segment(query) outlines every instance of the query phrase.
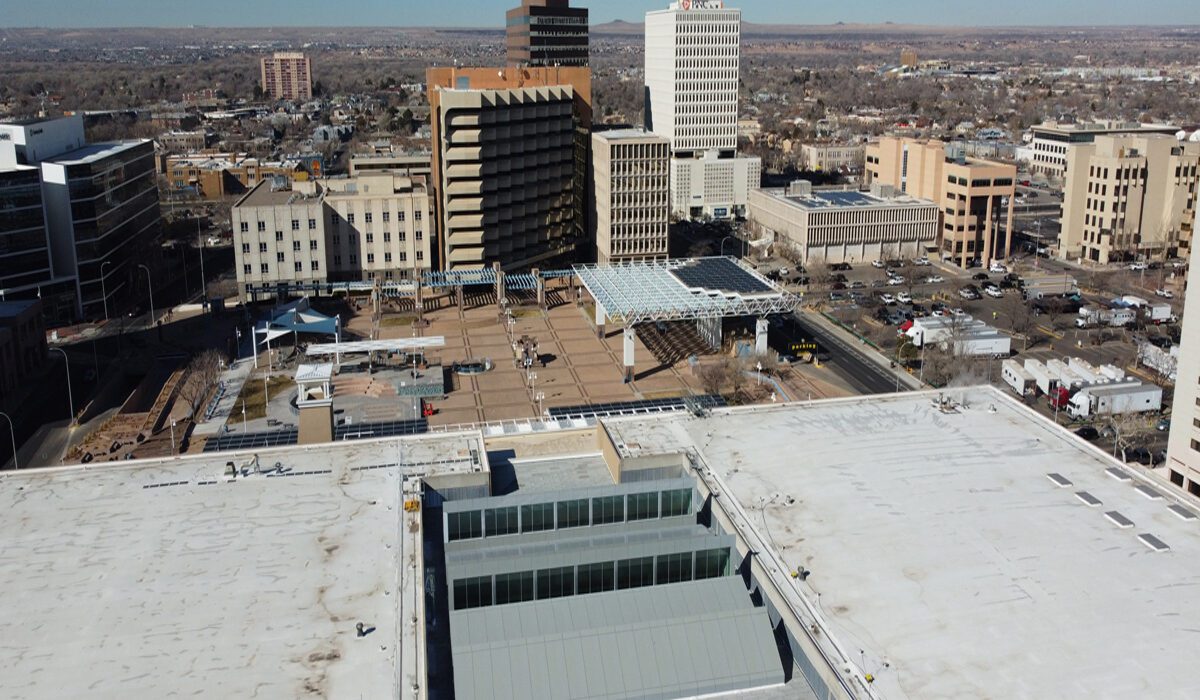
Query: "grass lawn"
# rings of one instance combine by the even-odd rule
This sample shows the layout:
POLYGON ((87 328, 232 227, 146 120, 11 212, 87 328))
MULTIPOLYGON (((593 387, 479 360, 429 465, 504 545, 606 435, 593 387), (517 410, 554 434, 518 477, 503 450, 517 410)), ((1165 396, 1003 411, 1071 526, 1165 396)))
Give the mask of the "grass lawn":
MULTIPOLYGON (((263 382, 261 378, 251 378, 245 385, 229 418, 229 423, 237 423, 242 420, 241 410, 244 401, 246 420, 253 420, 266 417, 266 397, 263 390, 263 382)), ((283 376, 278 376, 271 378, 267 384, 269 393, 273 397, 278 396, 296 386, 293 377, 283 376)))
POLYGON ((391 316, 383 318, 380 322, 380 326, 389 328, 398 327, 410 327, 416 320, 416 315, 401 315, 399 316, 391 316))

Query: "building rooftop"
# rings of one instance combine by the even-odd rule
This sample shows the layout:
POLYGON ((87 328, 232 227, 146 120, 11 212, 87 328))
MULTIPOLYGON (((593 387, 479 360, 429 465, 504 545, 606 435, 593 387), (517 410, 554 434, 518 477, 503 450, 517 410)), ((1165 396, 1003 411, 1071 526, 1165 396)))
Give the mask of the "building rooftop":
POLYGON ((1094 122, 1062 123, 1051 121, 1036 125, 1030 128, 1036 131, 1053 131, 1067 133, 1085 133, 1090 132, 1101 133, 1111 131, 1148 131, 1170 133, 1178 131, 1178 126, 1161 123, 1151 123, 1125 122, 1117 120, 1104 120, 1094 122))
POLYGON ((965 405, 942 410, 931 393, 822 402, 787 408, 719 411, 705 420, 617 421, 622 440, 651 446, 665 431, 701 447, 704 461, 720 477, 726 494, 750 512, 788 568, 804 567, 812 573, 802 588, 854 662, 875 676, 874 689, 883 698, 1044 697, 1197 697, 1200 686, 1187 657, 1177 652, 1194 647, 1200 612, 1182 592, 1200 586, 1200 524, 1190 507, 1066 431, 991 388, 949 392, 965 405))
POLYGON ((311 195, 289 189, 275 189, 270 179, 262 181, 235 203, 234 208, 250 207, 283 206, 298 203, 318 203, 325 193, 311 195))
MULTIPOLYGON (((766 607, 822 655, 800 658, 788 684, 746 697, 814 698, 804 680, 828 663, 840 684, 861 698, 1198 697, 1200 688, 1189 657, 1200 615, 1186 594, 1200 586, 1200 510, 1136 468, 1127 467, 992 387, 884 396, 605 420, 604 429, 618 458, 640 461, 683 451, 695 473, 674 483, 697 485, 694 513, 707 513, 719 532, 683 514, 654 527, 640 519, 586 530, 525 532, 496 549, 474 541, 450 542, 451 566, 490 566, 577 551, 600 556, 622 537, 644 548, 699 538, 735 544, 766 607), (870 673, 874 684, 853 686, 851 677, 870 673)), ((425 659, 423 517, 407 507, 420 477, 447 513, 473 508, 493 481, 493 464, 509 459, 524 492, 493 503, 557 502, 560 487, 585 493, 606 481, 589 436, 531 426, 523 435, 504 434, 487 446, 482 430, 373 441, 232 453, 104 466, 0 473, 0 526, 8 535, 0 556, 0 582, 7 599, 0 621, 9 661, 0 694, 37 699, 89 695, 267 697, 411 697, 425 659)), ((672 584, 429 614, 449 622, 461 697, 555 697, 559 688, 585 688, 583 697, 622 697, 631 688, 679 695, 682 682, 704 689, 753 685, 780 669, 769 629, 745 636, 754 616, 741 575, 674 588, 672 584)), ((631 478, 610 493, 669 488, 631 478)))
POLYGON ((123 153, 144 144, 152 143, 148 140, 129 140, 125 141, 91 144, 46 160, 55 164, 66 166, 92 164, 123 153))
POLYGON ((650 139, 665 141, 669 141, 666 137, 638 128, 628 128, 607 131, 595 132, 593 136, 608 141, 650 139))
POLYGON ((783 190, 772 193, 778 198, 785 199, 796 207, 809 210, 859 209, 877 207, 922 207, 935 206, 932 202, 902 195, 892 198, 880 198, 867 193, 855 191, 816 191, 806 195, 787 195, 783 190))

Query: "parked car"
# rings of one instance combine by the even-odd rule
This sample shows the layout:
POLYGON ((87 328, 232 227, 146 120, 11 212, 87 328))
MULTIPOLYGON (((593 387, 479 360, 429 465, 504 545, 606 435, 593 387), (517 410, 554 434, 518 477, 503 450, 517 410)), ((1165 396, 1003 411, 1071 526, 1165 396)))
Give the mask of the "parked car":
POLYGON ((911 295, 906 292, 901 292, 896 295, 896 300, 903 304, 911 304, 913 300, 912 299, 911 295))
POLYGON ((949 311, 949 315, 956 317, 965 316, 966 312, 960 308, 954 308, 949 311))
POLYGON ((996 262, 992 262, 989 267, 989 272, 996 274, 1007 273, 1008 271, 1007 267, 1002 263, 996 262))
POLYGON ((1130 463, 1136 463, 1149 466, 1153 463, 1153 455, 1149 450, 1143 447, 1136 447, 1125 452, 1126 461, 1130 463))
POLYGON ((1170 430, 1171 424, 1171 418, 1163 418, 1158 421, 1156 425, 1156 430, 1160 432, 1166 432, 1170 430))
POLYGON ((1128 269, 1132 271, 1143 271, 1149 269, 1148 263, 1138 261, 1140 262, 1133 262, 1128 265, 1128 269))
POLYGON ((981 272, 973 275, 971 280, 979 281, 986 280, 990 279, 989 274, 981 272))
POLYGON ((890 294, 884 293, 879 295, 879 298, 882 303, 886 305, 894 305, 897 301, 895 297, 890 294))
POLYGON ((977 300, 981 298, 980 293, 970 288, 963 288, 958 291, 959 297, 965 300, 977 300))
POLYGON ((913 304, 912 309, 912 315, 918 318, 927 317, 929 314, 929 310, 922 305, 918 304, 913 304))
POLYGON ((1004 298, 1004 293, 1000 288, 993 286, 989 286, 983 292, 988 296, 994 298, 1004 298))
POLYGON ((981 282, 980 287, 985 290, 994 288, 999 289, 999 285, 991 280, 986 280, 981 282))
POLYGON ((830 278, 831 281, 837 283, 844 283, 848 282, 848 278, 843 274, 833 274, 830 278))
POLYGON ((888 279, 887 284, 890 286, 899 286, 905 284, 905 278, 901 276, 893 276, 888 279))
POLYGON ((934 312, 943 312, 948 311, 949 307, 946 303, 939 301, 934 301, 931 305, 931 310, 934 312))
POLYGON ((917 266, 929 266, 932 264, 928 257, 921 257, 913 260, 913 264, 917 266))
POLYGON ((883 261, 878 259, 871 262, 872 267, 878 269, 882 269, 886 266, 883 261))
POLYGON ((1173 299, 1174 295, 1171 291, 1164 288, 1160 288, 1155 291, 1155 293, 1157 296, 1168 299, 1173 299))
POLYGON ((1090 426, 1084 426, 1075 431, 1076 435, 1088 441, 1099 439, 1100 435, 1099 431, 1095 428, 1090 426))
POLYGON ((940 284, 945 282, 945 280, 942 276, 938 275, 934 275, 927 278, 926 280, 928 284, 940 284))
POLYGON ((831 287, 831 289, 836 290, 843 290, 847 289, 847 285, 843 282, 835 282, 831 287))
POLYGON ((830 301, 834 302, 838 302, 846 300, 846 295, 836 291, 830 293, 830 301))
POLYGON ((866 283, 862 281, 857 280, 850 283, 849 286, 850 289, 863 289, 867 287, 866 283))
POLYGON ((830 269, 834 271, 847 272, 852 270, 852 266, 848 263, 838 263, 831 265, 830 269))
POLYGON ((871 285, 874 288, 880 288, 886 286, 886 282, 883 280, 874 280, 871 285))

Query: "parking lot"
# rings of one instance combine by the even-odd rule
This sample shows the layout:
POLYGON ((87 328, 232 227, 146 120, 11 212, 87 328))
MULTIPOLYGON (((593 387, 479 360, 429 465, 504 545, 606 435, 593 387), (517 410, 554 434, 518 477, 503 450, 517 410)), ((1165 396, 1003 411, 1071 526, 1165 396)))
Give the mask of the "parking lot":
MULTIPOLYGON (((935 261, 928 265, 894 262, 890 269, 866 263, 837 269, 786 270, 792 278, 808 277, 809 284, 790 287, 803 295, 806 306, 832 317, 878 348, 881 353, 898 361, 899 327, 905 320, 926 314, 966 315, 986 323, 1013 337, 1012 359, 1062 360, 1075 356, 1096 365, 1112 364, 1146 383, 1162 383, 1162 377, 1137 363, 1139 343, 1151 338, 1166 344, 1178 340, 1178 324, 1157 325, 1141 322, 1128 328, 1076 327, 1078 305, 1101 304, 1129 294, 1156 304, 1170 304, 1176 316, 1181 316, 1184 270, 1163 263, 1133 270, 1126 266, 1092 270, 1073 269, 1055 261, 1026 256, 1009 261, 1011 270, 991 273, 978 269, 964 270, 935 261), (1033 274, 1060 274, 1075 280, 1080 289, 1078 302, 1052 301, 1036 304, 1025 300, 1014 282, 988 295, 982 291, 986 282, 1000 287, 1008 273, 1023 277, 1033 274), (981 291, 968 300, 959 291, 968 284, 981 291), (1161 289, 1172 297, 1167 299, 1154 293, 1161 289)), ((1161 415, 1147 416, 1137 430, 1136 446, 1146 448, 1147 455, 1165 450, 1166 432, 1155 429, 1161 415)), ((990 358, 967 361, 973 379, 1000 384, 1002 359, 990 358)), ((1044 396, 1029 402, 1050 417, 1055 415, 1044 396)), ((1095 443, 1109 450, 1113 448, 1111 437, 1097 437, 1095 443)), ((1057 421, 1074 430, 1085 424, 1071 424, 1063 411, 1057 421)), ((1164 393, 1164 412, 1169 414, 1170 386, 1164 393)), ((920 372, 918 360, 912 363, 912 372, 920 372)))

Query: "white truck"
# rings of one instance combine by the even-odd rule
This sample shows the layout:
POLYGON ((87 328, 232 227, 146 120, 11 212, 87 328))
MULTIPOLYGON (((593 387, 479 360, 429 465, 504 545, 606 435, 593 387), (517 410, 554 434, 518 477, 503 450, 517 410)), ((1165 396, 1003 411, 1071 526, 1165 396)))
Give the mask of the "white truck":
POLYGON ((1076 327, 1081 329, 1102 326, 1118 328, 1130 325, 1137 319, 1137 312, 1133 309, 1128 308, 1106 309, 1089 305, 1080 309, 1075 320, 1076 327))
POLYGON ((1152 412, 1162 410, 1162 387, 1134 382, 1130 383, 1087 387, 1081 390, 1071 397, 1067 410, 1068 414, 1075 420, 1079 420, 1132 413, 1152 412))
POLYGON ((1064 275, 1042 275, 1028 275, 1022 280, 1024 297, 1028 300, 1032 300, 1053 297, 1069 296, 1078 293, 1078 288, 1076 280, 1064 275))
POLYGON ((1173 309, 1170 304, 1157 304, 1148 306, 1143 309, 1143 313, 1147 322, 1159 325, 1166 323, 1174 323, 1178 322, 1178 317, 1174 314, 1173 309))
POLYGON ((1002 362, 1002 379, 1019 396, 1034 395, 1038 389, 1034 376, 1023 367, 1015 360, 1009 359, 1002 362))

